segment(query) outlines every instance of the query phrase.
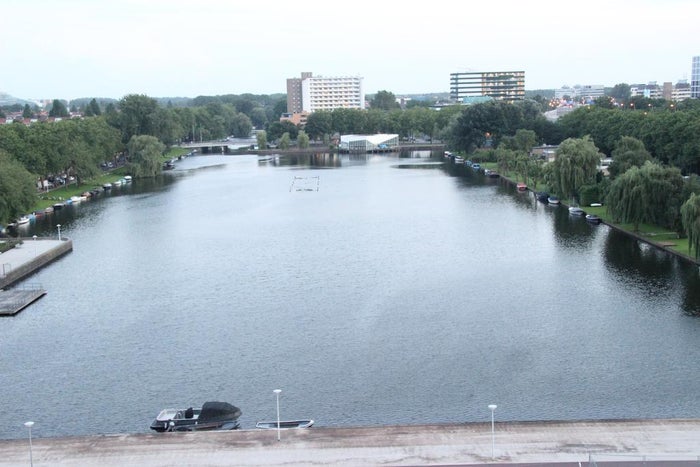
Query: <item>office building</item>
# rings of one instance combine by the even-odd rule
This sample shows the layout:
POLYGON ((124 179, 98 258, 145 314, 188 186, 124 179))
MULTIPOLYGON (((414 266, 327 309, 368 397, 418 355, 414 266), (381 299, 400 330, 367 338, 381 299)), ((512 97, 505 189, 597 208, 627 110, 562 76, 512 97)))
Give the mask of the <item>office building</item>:
POLYGON ((691 98, 700 98, 700 56, 694 56, 692 59, 691 84, 691 98))
POLYGON ((509 102, 524 99, 525 93, 525 71, 503 71, 499 72, 476 72, 450 73, 450 98, 455 101, 462 103, 466 103, 486 97, 496 100, 501 100, 509 102))

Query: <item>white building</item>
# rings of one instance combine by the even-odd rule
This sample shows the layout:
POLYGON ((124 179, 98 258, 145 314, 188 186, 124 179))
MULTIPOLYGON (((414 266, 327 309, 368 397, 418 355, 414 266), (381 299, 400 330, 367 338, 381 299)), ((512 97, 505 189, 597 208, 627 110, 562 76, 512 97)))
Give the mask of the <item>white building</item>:
POLYGON ((303 72, 300 78, 291 78, 287 80, 288 108, 288 113, 311 112, 319 110, 333 110, 338 108, 365 109, 365 97, 363 87, 363 78, 356 76, 326 77, 322 76, 314 76, 309 72, 303 72))
POLYGON ((573 87, 563 86, 562 88, 555 90, 555 99, 562 99, 567 95, 570 99, 581 100, 594 100, 605 95, 605 89, 603 85, 576 85, 573 87))
POLYGON ((346 152, 383 152, 395 150, 399 147, 399 134, 376 134, 374 135, 341 135, 339 150, 346 152))

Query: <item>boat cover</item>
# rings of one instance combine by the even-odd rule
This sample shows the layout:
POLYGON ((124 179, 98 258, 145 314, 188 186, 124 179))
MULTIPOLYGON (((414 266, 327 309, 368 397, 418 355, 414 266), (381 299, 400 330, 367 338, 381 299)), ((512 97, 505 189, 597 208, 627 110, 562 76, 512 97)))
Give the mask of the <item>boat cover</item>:
POLYGON ((242 413, 240 409, 226 402, 210 401, 203 404, 199 418, 199 422, 208 421, 232 420, 238 418, 242 413))

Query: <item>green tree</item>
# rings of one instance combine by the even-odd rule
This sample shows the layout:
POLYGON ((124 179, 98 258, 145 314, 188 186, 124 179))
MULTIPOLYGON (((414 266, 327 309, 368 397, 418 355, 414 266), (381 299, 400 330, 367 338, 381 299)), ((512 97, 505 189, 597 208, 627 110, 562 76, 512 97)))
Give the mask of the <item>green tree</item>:
POLYGON ((386 90, 382 90, 377 92, 377 93, 370 102, 370 106, 375 109, 390 110, 400 108, 400 106, 396 100, 396 96, 392 93, 386 90))
POLYGON ((140 95, 133 94, 123 97, 118 103, 119 111, 116 126, 122 131, 122 141, 126 142, 130 142, 133 136, 146 135, 156 136, 154 124, 154 119, 156 111, 158 105, 156 100, 145 95, 140 95))
POLYGON ((562 142, 557 149, 554 161, 548 165, 548 184, 557 193, 568 197, 572 200, 576 199, 579 188, 584 185, 594 183, 601 158, 600 152, 589 136, 578 139, 568 139, 562 142))
POLYGON ((298 147, 302 149, 305 149, 309 147, 309 138, 305 131, 299 131, 299 133, 297 139, 298 147))
POLYGON ((631 94, 631 88, 629 84, 623 83, 617 83, 612 89, 609 96, 617 100, 623 101, 627 101, 631 94))
POLYGON ((152 177, 157 175, 161 172, 162 166, 161 157, 166 147, 155 137, 148 135, 136 135, 132 137, 127 146, 129 157, 129 170, 136 178, 152 177))
POLYGON ((279 140, 278 144, 280 149, 284 150, 289 149, 290 145, 290 136, 288 132, 284 132, 286 133, 283 133, 279 140))
POLYGON ((258 149, 263 150, 267 148, 267 136, 266 131, 262 130, 256 132, 256 137, 258 149))
POLYGON ((634 166, 614 180, 606 197, 606 204, 608 212, 613 216, 614 220, 634 224, 634 230, 638 232, 640 223, 646 223, 676 230, 681 232, 682 226, 680 219, 680 208, 682 203, 683 179, 678 168, 666 167, 648 161, 641 167, 634 166))
POLYGON ((86 107, 86 116, 97 116, 101 115, 101 111, 100 107, 95 98, 94 97, 86 107))
POLYGON ((640 167, 647 161, 651 161, 652 157, 645 147, 643 142, 633 137, 623 136, 618 142, 611 155, 613 160, 608 169, 611 179, 614 179, 633 166, 640 167))
POLYGON ((311 139, 317 140, 321 139, 325 135, 329 135, 333 130, 333 118, 330 111, 315 111, 308 116, 305 130, 311 139))
POLYGON ((685 232, 688 237, 688 251, 690 255, 694 250, 696 259, 700 258, 700 195, 692 193, 690 197, 681 207, 681 212, 682 224, 685 232))
POLYGON ((22 116, 26 119, 34 117, 34 113, 29 105, 30 104, 25 104, 22 116))
POLYGON ((62 118, 67 117, 70 115, 65 103, 62 101, 54 98, 51 108, 49 112, 49 117, 58 117, 62 118))
POLYGON ((5 152, 0 149, 0 220, 3 224, 15 219, 26 213, 31 209, 36 201, 35 177, 26 170, 21 163, 13 159, 5 152))

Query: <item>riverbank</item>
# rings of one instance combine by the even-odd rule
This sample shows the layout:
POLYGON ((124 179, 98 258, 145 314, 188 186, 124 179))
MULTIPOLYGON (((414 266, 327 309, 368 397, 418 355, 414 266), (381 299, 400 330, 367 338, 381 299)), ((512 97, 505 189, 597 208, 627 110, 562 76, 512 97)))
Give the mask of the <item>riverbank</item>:
MULTIPOLYGON (((641 226, 646 228, 647 234, 641 232, 635 232, 625 227, 621 224, 615 223, 611 221, 604 206, 590 206, 582 208, 588 213, 597 215, 601 219, 601 223, 606 225, 637 240, 649 245, 660 250, 671 254, 687 262, 700 266, 700 258, 695 258, 680 250, 684 248, 678 248, 679 244, 683 244, 687 245, 687 239, 679 239, 677 233, 668 231, 652 226, 641 226), (657 230, 663 230, 663 232, 654 232, 657 230)), ((501 173, 500 177, 515 188, 519 181, 511 178, 501 173)), ((528 186, 526 190, 534 196, 536 191, 528 186)), ((484 165, 495 170, 496 165, 486 163, 484 165)), ((561 206, 567 208, 571 207, 564 202, 560 201, 561 206)))
MULTIPOLYGON (((281 430, 278 438, 277 430, 242 430, 190 433, 126 434, 57 438, 32 438, 31 447, 33 466, 73 465, 85 467, 162 466, 304 466, 443 465, 534 464, 556 463, 560 466, 594 465, 589 462, 606 463, 623 462, 627 465, 675 465, 677 461, 689 465, 700 465, 700 419, 668 420, 503 422, 489 423, 339 428, 334 427, 281 430)), ((30 449, 26 439, 0 441, 0 466, 26 465, 30 449)), ((42 428, 38 424, 33 427, 35 435, 42 428)))

